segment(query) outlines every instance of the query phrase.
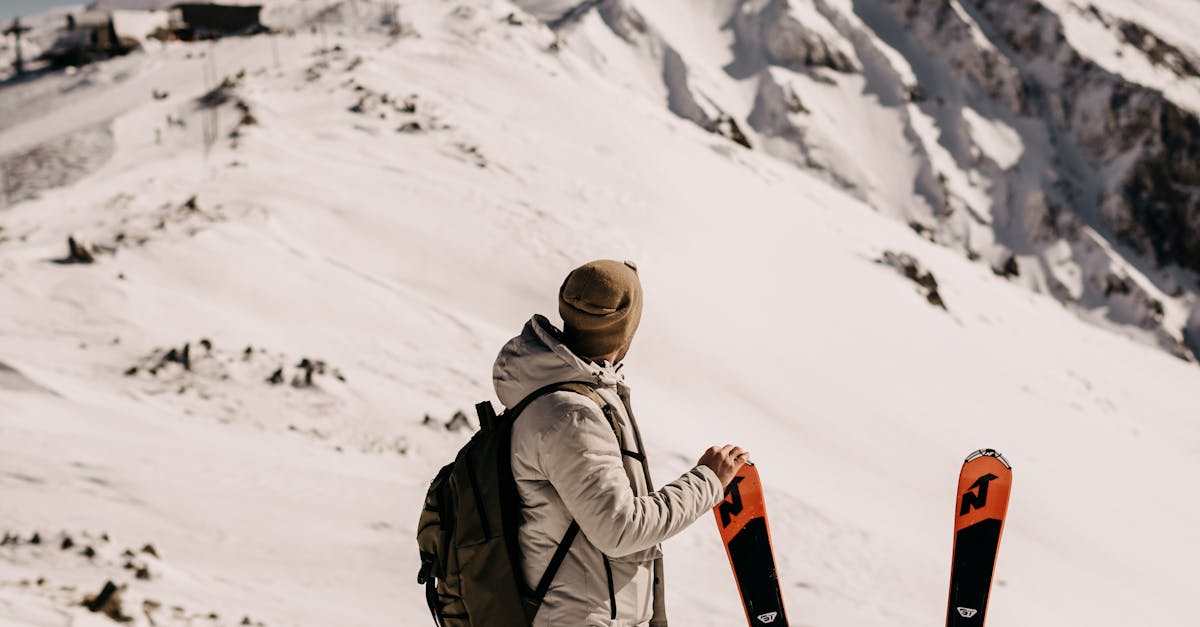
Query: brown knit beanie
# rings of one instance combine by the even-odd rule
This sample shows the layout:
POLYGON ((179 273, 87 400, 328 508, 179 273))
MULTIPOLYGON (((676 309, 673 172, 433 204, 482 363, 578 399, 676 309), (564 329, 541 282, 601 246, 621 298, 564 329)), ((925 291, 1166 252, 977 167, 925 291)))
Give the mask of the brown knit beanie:
POLYGON ((599 260, 585 264, 574 270, 567 276, 559 292, 559 312, 563 320, 566 344, 578 355, 590 358, 610 354, 627 345, 637 330, 642 312, 642 290, 635 264, 627 261, 599 260))

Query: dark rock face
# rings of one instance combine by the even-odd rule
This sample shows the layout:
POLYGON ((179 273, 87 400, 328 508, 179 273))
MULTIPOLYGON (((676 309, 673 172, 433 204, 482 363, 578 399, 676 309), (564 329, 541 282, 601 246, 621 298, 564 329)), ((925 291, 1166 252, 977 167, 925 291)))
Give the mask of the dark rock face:
POLYGON ((933 274, 928 270, 914 257, 908 253, 889 251, 884 251, 880 258, 875 262, 895 268, 901 275, 917 284, 923 291, 928 302, 932 305, 947 310, 946 306, 938 290, 938 284, 933 274))
MULTIPOLYGON (((1123 20, 1114 20, 1117 30, 1126 42, 1142 51, 1153 64, 1167 68, 1179 76, 1200 77, 1200 70, 1197 66, 1197 62, 1178 48, 1166 42, 1139 24, 1123 20)), ((1113 19, 1099 13, 1098 17, 1107 24, 1113 19)))
POLYGON ((132 618, 125 614, 122 604, 120 588, 111 581, 106 581, 101 591, 95 595, 91 595, 85 598, 82 605, 92 612, 103 614, 118 623, 125 623, 132 622, 132 618))
MULTIPOLYGON (((1103 172, 1107 175, 1098 199, 1104 224, 1113 234, 1158 265, 1173 263, 1200 272, 1200 121, 1196 113, 1183 109, 1160 92, 1103 69, 1068 45, 1060 18, 1036 0, 1019 0, 1004 3, 965 0, 1009 48, 1009 55, 1027 69, 1022 72, 1032 97, 1045 102, 1050 124, 1096 173, 1103 172)), ((1098 16, 1124 40, 1142 51, 1151 62, 1166 66, 1181 76, 1197 76, 1196 65, 1183 53, 1137 24, 1098 16)))
POLYGON ((1196 359, 1200 361, 1200 305, 1196 305, 1193 310, 1187 325, 1182 331, 1183 343, 1196 359))
POLYGON ((774 64, 793 69, 802 70, 811 67, 825 67, 839 72, 848 73, 856 72, 860 69, 849 56, 829 43, 816 31, 808 27, 792 16, 782 12, 787 4, 783 2, 774 2, 764 15, 764 40, 766 53, 770 61, 774 64))
POLYGON ((1003 278, 1020 277, 1019 264, 1014 254, 1010 253, 1005 257, 1003 262, 997 265, 992 268, 994 274, 1003 278))
POLYGON ((1024 106, 1024 85, 1019 70, 998 50, 979 46, 969 23, 945 0, 898 0, 886 3, 890 9, 912 33, 914 38, 937 50, 939 55, 945 57, 955 80, 962 85, 978 87, 991 98, 997 100, 1015 111, 1022 111, 1024 106))
MULTIPOLYGON (((1023 161, 1046 175, 1022 176, 1021 167, 984 173, 1009 194, 993 198, 996 241, 1039 263, 1029 264, 1031 280, 1060 300, 1103 312, 1110 320, 1149 332, 1155 343, 1181 358, 1190 359, 1200 342, 1200 328, 1165 328, 1165 298, 1188 298, 1168 265, 1200 272, 1200 115, 1162 92, 1102 67, 1066 36, 1062 18, 1039 0, 959 0, 960 9, 945 0, 858 0, 856 8, 869 7, 870 15, 887 14, 911 35, 914 47, 905 53, 929 60, 945 58, 951 80, 950 87, 933 80, 933 98, 956 93, 970 103, 982 97, 1007 109, 1002 116, 1022 134, 1023 144, 1048 148, 1048 159, 1023 161), (1062 264, 1072 265, 1081 281, 1065 284, 1049 270, 1062 264)), ((1149 63, 1173 72, 1183 80, 1195 80, 1200 62, 1141 26, 1091 9, 1082 16, 1103 26, 1126 55, 1143 55, 1149 63)), ((992 268, 1001 276, 1017 276, 1018 268, 1011 257, 992 268)))
POLYGON ((1159 264, 1173 262, 1190 269, 1200 271, 1200 123, 1194 115, 1165 100, 1152 114, 1144 140, 1147 157, 1139 161, 1125 179, 1124 197, 1132 220, 1118 233, 1144 254, 1152 255, 1159 264))
POLYGON ((730 25, 736 37, 737 54, 750 73, 772 65, 803 72, 816 68, 826 68, 843 73, 858 73, 862 70, 856 59, 830 40, 817 29, 801 21, 789 11, 791 3, 787 0, 771 0, 770 2, 755 4, 747 3, 734 13, 730 25))

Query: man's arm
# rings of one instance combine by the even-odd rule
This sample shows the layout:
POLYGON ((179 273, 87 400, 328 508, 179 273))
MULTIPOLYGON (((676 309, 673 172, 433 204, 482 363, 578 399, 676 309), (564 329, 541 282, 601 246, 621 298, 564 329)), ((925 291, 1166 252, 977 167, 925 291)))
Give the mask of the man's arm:
POLYGON ((619 557, 653 547, 682 530, 718 504, 723 499, 723 487, 715 472, 707 466, 699 465, 672 482, 645 496, 635 496, 624 468, 617 443, 610 426, 598 408, 580 406, 569 410, 554 430, 544 435, 539 451, 539 459, 542 469, 585 535, 597 548, 610 557, 619 557))

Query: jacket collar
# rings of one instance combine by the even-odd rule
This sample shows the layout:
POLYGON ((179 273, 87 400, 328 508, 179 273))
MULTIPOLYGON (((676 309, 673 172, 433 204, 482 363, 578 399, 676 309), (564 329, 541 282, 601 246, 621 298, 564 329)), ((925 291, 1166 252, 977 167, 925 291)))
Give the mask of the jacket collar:
POLYGON ((530 393, 549 384, 564 381, 593 381, 600 385, 627 391, 620 364, 606 362, 592 362, 573 353, 562 339, 562 332, 542 315, 534 315, 525 325, 520 335, 509 340, 501 350, 495 362, 493 370, 493 382, 498 397, 505 407, 513 407, 530 393))

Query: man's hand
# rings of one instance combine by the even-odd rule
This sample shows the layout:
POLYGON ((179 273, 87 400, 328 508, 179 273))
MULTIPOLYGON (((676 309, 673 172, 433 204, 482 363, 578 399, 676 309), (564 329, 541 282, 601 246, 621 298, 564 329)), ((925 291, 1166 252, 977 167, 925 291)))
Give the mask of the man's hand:
POLYGON ((709 467, 717 476, 723 487, 727 487, 737 472, 749 459, 749 453, 738 446, 732 445, 725 445, 724 447, 712 446, 700 458, 697 464, 709 467))

